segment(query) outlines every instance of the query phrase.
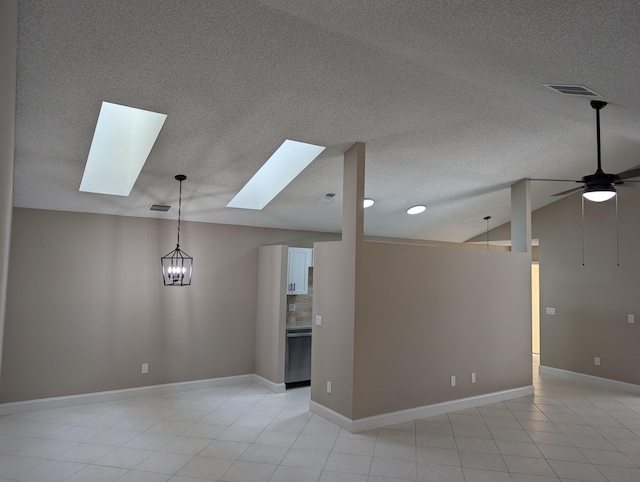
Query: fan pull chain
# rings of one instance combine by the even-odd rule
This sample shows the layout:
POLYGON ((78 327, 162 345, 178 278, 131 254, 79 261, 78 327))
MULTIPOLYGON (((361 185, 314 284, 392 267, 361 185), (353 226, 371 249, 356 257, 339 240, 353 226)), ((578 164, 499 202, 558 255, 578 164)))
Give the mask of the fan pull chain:
POLYGON ((619 249, 619 224, 618 203, 618 197, 616 194, 615 198, 616 214, 616 254, 617 266, 620 266, 619 249))
POLYGON ((585 225, 584 206, 585 202, 583 196, 581 196, 582 204, 582 255, 582 265, 585 266, 585 225))

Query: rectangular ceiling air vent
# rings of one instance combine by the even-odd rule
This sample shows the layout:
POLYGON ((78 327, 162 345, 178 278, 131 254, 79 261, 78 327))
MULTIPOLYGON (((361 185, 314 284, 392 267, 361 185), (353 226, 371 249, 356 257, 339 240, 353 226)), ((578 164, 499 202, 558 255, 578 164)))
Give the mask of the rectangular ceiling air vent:
POLYGON ((149 210, 152 211, 166 212, 170 210, 171 206, 170 205, 154 204, 150 206, 149 210))
POLYGON ((317 199, 317 202, 324 203, 328 203, 332 201, 336 195, 336 193, 330 192, 326 192, 326 193, 321 196, 321 197, 317 199))
POLYGON ((548 84, 547 83, 543 84, 543 85, 554 91, 564 95, 582 96, 593 97, 601 97, 600 95, 585 86, 579 85, 548 84))

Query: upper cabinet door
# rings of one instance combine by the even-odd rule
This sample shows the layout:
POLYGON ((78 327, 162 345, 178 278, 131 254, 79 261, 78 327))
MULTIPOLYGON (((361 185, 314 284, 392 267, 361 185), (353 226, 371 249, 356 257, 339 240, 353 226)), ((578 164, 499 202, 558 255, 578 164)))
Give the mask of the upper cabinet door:
POLYGON ((308 294, 308 271, 310 266, 312 266, 313 253, 313 249, 307 248, 294 248, 290 247, 288 251, 288 271, 287 294, 308 294))

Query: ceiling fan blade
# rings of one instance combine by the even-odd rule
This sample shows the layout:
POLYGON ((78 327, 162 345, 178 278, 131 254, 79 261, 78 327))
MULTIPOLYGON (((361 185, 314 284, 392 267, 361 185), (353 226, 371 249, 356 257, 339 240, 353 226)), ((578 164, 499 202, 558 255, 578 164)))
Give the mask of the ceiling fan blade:
POLYGON ((638 167, 618 174, 616 175, 621 179, 628 179, 638 177, 640 176, 640 167, 638 167))
POLYGON ((579 187, 573 188, 565 191, 554 194, 551 196, 560 196, 572 193, 584 189, 583 185, 579 187))
POLYGON ((640 188, 640 181, 625 181, 618 186, 620 187, 625 187, 640 188))
POLYGON ((557 179, 552 179, 532 178, 528 178, 528 180, 535 181, 544 181, 563 182, 575 182, 579 183, 583 181, 577 180, 557 179))

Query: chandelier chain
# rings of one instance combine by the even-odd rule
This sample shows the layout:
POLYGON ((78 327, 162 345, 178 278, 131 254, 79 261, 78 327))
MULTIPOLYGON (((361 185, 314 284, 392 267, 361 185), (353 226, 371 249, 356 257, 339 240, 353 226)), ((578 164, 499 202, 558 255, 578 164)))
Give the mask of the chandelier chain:
POLYGON ((177 247, 181 246, 180 245, 180 234, 181 214, 181 206, 182 186, 182 180, 180 180, 179 183, 179 208, 178 219, 177 240, 177 247))

